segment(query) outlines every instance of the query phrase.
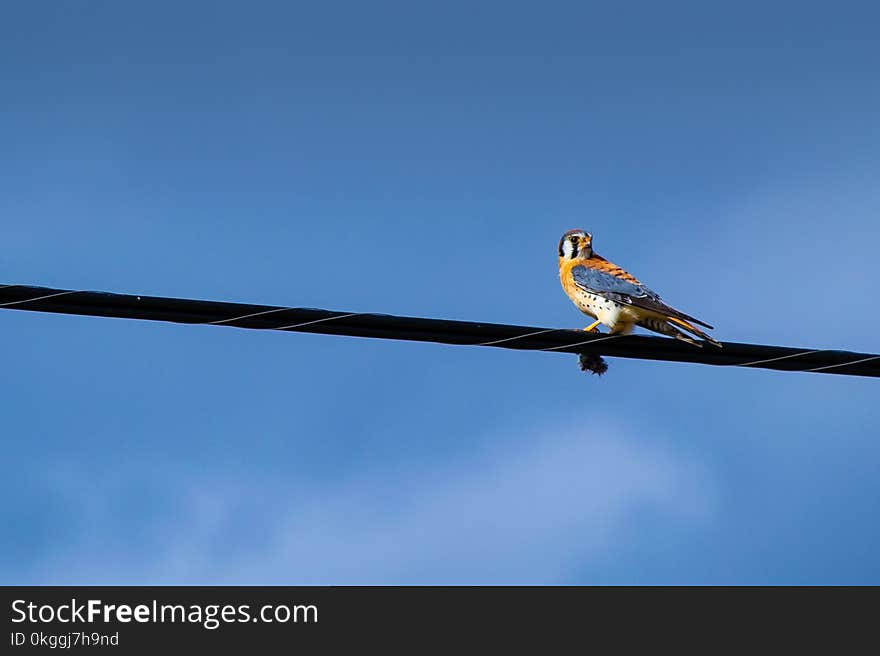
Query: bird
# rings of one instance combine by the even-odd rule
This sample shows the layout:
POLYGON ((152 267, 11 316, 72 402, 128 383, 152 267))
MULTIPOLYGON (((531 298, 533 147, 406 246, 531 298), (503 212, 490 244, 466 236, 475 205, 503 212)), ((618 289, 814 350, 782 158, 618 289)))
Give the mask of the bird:
POLYGON ((717 347, 722 347, 721 343, 705 333, 697 325, 712 330, 712 326, 669 306, 654 292, 625 270, 597 254, 593 249, 592 235, 581 228, 565 232, 559 242, 558 249, 559 274, 563 289, 576 307, 596 320, 583 330, 596 333, 600 324, 607 326, 611 335, 627 335, 637 326, 701 347, 703 344, 692 338, 689 333, 717 347))

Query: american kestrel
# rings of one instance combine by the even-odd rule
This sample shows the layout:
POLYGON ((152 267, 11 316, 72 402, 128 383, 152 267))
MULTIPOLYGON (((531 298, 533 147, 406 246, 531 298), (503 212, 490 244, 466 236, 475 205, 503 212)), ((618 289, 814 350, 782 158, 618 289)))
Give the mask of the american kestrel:
POLYGON ((683 329, 716 346, 722 345, 693 324, 712 329, 709 325, 666 305, 657 294, 646 287, 629 273, 595 253, 592 247, 592 235, 582 230, 570 230, 563 235, 558 246, 558 258, 560 279, 565 292, 580 310, 597 320, 584 330, 591 332, 596 331, 599 324, 608 326, 611 334, 629 334, 636 325, 699 346, 703 346, 679 329, 683 329))

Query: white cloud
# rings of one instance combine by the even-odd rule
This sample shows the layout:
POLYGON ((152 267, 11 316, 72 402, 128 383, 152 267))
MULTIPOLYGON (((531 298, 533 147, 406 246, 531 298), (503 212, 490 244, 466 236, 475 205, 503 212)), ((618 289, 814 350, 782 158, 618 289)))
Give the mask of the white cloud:
POLYGON ((703 522, 709 518, 714 491, 702 467, 684 455, 607 427, 597 431, 585 417, 578 425, 552 430, 524 432, 491 442, 497 450, 470 459, 447 462, 429 471, 391 474, 378 473, 321 489, 274 478, 256 486, 236 480, 179 480, 163 492, 177 501, 151 529, 147 543, 119 544, 118 526, 110 538, 106 513, 96 509, 94 494, 113 498, 127 479, 122 471, 84 495, 82 504, 71 509, 82 532, 78 546, 60 545, 33 582, 213 584, 564 583, 591 561, 609 554, 621 540, 631 539, 634 518, 648 514, 678 522, 703 522))

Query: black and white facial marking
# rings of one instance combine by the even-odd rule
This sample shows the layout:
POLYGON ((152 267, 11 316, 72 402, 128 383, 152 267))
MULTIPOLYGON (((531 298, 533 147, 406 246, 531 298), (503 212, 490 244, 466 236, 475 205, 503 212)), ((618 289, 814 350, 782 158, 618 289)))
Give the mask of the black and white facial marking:
POLYGON ((582 231, 570 231, 564 235, 560 241, 558 252, 559 256, 565 259, 573 259, 579 257, 591 257, 592 253, 590 235, 582 231))

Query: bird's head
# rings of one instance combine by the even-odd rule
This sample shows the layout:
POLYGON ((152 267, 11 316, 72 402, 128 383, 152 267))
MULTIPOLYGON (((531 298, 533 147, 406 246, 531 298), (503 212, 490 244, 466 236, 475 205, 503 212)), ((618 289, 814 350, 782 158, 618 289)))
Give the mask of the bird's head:
POLYGON ((565 233, 560 240, 558 248, 558 254, 561 259, 586 259, 592 257, 593 253, 592 246, 592 235, 584 230, 576 229, 565 233))

